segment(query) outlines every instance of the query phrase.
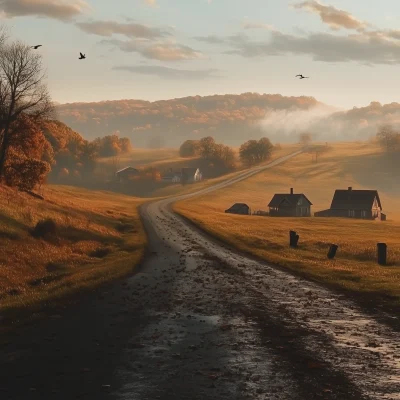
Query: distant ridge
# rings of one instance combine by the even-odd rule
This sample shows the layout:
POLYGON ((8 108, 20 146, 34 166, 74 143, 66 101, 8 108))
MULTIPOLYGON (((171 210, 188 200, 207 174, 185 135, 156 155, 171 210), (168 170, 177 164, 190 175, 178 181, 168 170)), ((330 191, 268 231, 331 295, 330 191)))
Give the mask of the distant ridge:
POLYGON ((58 118, 88 139, 106 135, 117 131, 123 136, 129 137, 134 145, 145 146, 159 138, 159 145, 174 146, 180 145, 186 139, 211 135, 217 139, 231 145, 241 144, 250 135, 257 137, 262 137, 262 130, 258 123, 263 120, 268 110, 286 110, 290 109, 305 110, 315 107, 328 107, 314 98, 306 96, 283 96, 279 94, 250 93, 203 96, 191 96, 166 100, 149 101, 132 99, 118 100, 109 100, 87 103, 83 102, 63 104, 56 106, 58 118))
POLYGON ((229 94, 205 96, 190 96, 165 100, 150 101, 133 99, 113 100, 59 104, 56 107, 58 119, 62 121, 89 140, 113 133, 130 138, 133 146, 146 147, 179 146, 184 140, 212 136, 217 140, 226 144, 236 146, 249 139, 257 139, 266 135, 274 142, 297 142, 299 132, 310 131, 317 138, 328 141, 337 140, 364 140, 375 134, 378 125, 389 122, 400 129, 400 103, 382 105, 378 102, 372 102, 367 106, 343 111, 325 104, 310 96, 283 96, 279 94, 262 94, 249 92, 240 94, 229 94))

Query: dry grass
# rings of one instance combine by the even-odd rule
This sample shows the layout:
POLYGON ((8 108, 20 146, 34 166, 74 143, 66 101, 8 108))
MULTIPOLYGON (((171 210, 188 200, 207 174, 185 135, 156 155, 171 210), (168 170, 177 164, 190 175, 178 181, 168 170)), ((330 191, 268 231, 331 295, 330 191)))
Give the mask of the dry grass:
POLYGON ((369 292, 393 297, 400 305, 400 224, 399 220, 400 198, 395 194, 398 186, 382 187, 382 179, 374 180, 374 173, 378 167, 377 161, 373 165, 370 160, 380 160, 379 150, 371 144, 347 144, 334 144, 329 152, 322 156, 317 164, 311 162, 311 154, 303 154, 279 166, 250 178, 245 181, 214 193, 180 202, 175 205, 175 210, 192 220, 202 228, 219 238, 242 250, 325 283, 359 292, 369 292), (389 217, 388 222, 327 218, 279 218, 255 216, 237 216, 225 214, 224 210, 236 202, 245 202, 254 210, 267 210, 267 205, 275 192, 289 192, 289 187, 294 187, 296 192, 304 193, 314 205, 312 211, 328 208, 335 188, 346 188, 348 185, 357 188, 378 188, 383 206, 389 217), (376 243, 381 241, 386 242, 388 246, 389 267, 380 267, 376 261, 376 243), (296 230, 300 237, 300 245, 298 249, 290 249, 288 245, 289 237, 289 230, 296 230), (335 261, 327 260, 327 253, 330 242, 340 245, 335 261), (371 183, 367 186, 360 183, 360 173, 361 169, 363 178, 371 183))
POLYGON ((130 272, 143 256, 145 241, 145 235, 137 211, 137 207, 141 201, 135 198, 103 192, 95 192, 63 186, 50 186, 45 189, 45 200, 39 200, 5 187, 0 187, 0 306, 3 310, 54 302, 61 297, 74 291, 92 287, 106 281, 120 277, 130 272), (53 220, 57 227, 57 236, 45 239, 34 238, 31 233, 37 222, 49 218, 53 220))

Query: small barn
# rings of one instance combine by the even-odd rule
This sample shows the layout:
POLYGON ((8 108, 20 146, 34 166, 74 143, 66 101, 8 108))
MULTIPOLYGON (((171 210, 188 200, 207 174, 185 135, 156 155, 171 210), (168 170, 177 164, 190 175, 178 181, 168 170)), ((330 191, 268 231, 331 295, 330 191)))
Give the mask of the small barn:
POLYGON ((116 178, 120 181, 126 181, 136 177, 140 176, 140 171, 133 167, 129 166, 120 170, 115 173, 116 178))
POLYGON ((342 217, 364 219, 378 219, 376 218, 384 219, 386 216, 382 212, 382 205, 377 190, 354 190, 351 186, 346 189, 339 189, 335 191, 331 204, 330 209, 325 210, 314 213, 314 216, 319 217, 342 217))
POLYGON ((293 192, 293 188, 290 188, 290 192, 285 194, 275 194, 272 199, 268 205, 269 209, 269 216, 295 217, 311 217, 311 206, 312 204, 304 194, 296 194, 293 192))
POLYGON ((243 203, 234 203, 236 204, 232 205, 229 209, 225 210, 225 213, 229 213, 243 215, 250 215, 251 213, 250 207, 247 204, 243 203))

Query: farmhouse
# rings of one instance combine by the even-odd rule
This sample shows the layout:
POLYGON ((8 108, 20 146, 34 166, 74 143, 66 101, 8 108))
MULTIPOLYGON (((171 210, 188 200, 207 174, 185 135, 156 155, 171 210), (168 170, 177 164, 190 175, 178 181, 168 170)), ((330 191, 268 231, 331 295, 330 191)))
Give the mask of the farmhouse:
POLYGON ((182 178, 182 173, 178 171, 179 172, 175 172, 171 171, 167 173, 163 175, 162 174, 161 180, 165 182, 177 183, 181 182, 182 178))
POLYGON ((140 176, 140 171, 137 169, 130 166, 129 166, 120 170, 115 173, 116 177, 119 181, 126 181, 137 177, 140 176))
POLYGON ((202 180, 202 173, 201 173, 199 168, 182 168, 182 180, 186 183, 192 183, 197 182, 202 180))
POLYGON ((330 209, 321 211, 314 213, 314 216, 319 217, 343 217, 365 219, 374 219, 379 218, 384 219, 384 214, 382 214, 382 207, 378 192, 377 190, 353 190, 351 186, 346 190, 336 190, 333 197, 330 209))
POLYGON ((232 205, 229 209, 225 210, 225 213, 230 213, 234 214, 247 215, 251 214, 251 212, 250 208, 247 204, 243 203, 234 203, 236 204, 232 205))
POLYGON ((293 188, 291 188, 290 193, 284 194, 275 194, 272 199, 268 205, 269 209, 269 215, 272 216, 297 217, 307 217, 311 216, 311 203, 304 194, 293 194, 293 188))
POLYGON ((202 175, 199 168, 183 168, 179 171, 174 171, 171 169, 161 177, 162 181, 166 182, 177 183, 181 182, 184 183, 193 183, 202 180, 202 175))

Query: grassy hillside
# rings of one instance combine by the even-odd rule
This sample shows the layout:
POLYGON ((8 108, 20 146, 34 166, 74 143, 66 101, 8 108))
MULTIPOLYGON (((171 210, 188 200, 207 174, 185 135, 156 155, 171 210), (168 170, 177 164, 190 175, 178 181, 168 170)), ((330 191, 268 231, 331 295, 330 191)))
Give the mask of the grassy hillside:
POLYGON ((376 293, 383 297, 389 296, 400 304, 400 209, 399 185, 393 170, 385 169, 381 163, 384 157, 378 148, 369 143, 343 143, 332 146, 330 151, 319 157, 318 163, 312 163, 311 154, 303 154, 281 165, 228 188, 203 196, 177 203, 175 209, 207 231, 242 250, 323 282, 354 291, 376 293), (256 216, 237 216, 225 214, 224 210, 236 202, 245 202, 254 210, 265 210, 274 193, 288 192, 293 186, 295 193, 304 193, 314 205, 312 211, 329 208, 335 188, 345 188, 349 186, 358 189, 378 189, 384 209, 390 220, 386 222, 327 218, 279 218, 256 216), (379 240, 388 243, 388 254, 390 266, 384 267, 378 266, 376 262, 376 244, 379 240), (290 249, 288 245, 289 230, 295 230, 300 236, 299 249, 290 249), (340 245, 335 261, 329 261, 326 256, 330 242, 340 245))
POLYGON ((44 303, 51 304, 60 297, 75 291, 95 286, 103 282, 128 274, 140 260, 144 251, 145 237, 137 210, 140 200, 130 197, 103 192, 93 192, 65 186, 50 186, 45 188, 45 200, 36 199, 27 194, 17 192, 7 187, 0 187, 0 266, 0 310, 33 306, 44 303), (31 233, 37 222, 51 217, 56 224, 56 233, 41 237, 34 237, 31 233))

